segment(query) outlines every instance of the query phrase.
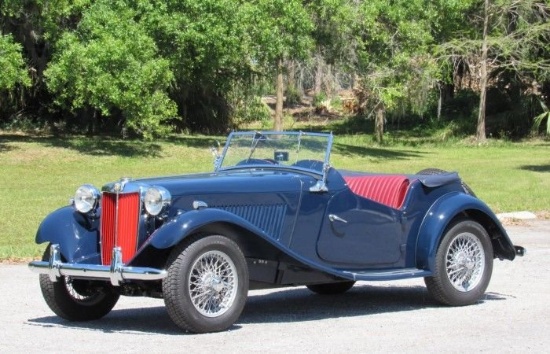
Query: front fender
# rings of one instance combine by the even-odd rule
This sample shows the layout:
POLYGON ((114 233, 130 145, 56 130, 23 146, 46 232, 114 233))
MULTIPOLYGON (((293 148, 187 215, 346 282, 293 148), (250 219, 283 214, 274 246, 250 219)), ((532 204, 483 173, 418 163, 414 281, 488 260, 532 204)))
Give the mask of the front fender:
POLYGON ((165 249, 174 246, 188 236, 193 234, 202 227, 214 223, 226 223, 236 225, 248 230, 261 237, 279 248, 281 246, 262 230, 245 220, 227 211, 211 208, 213 209, 206 209, 187 211, 171 219, 153 233, 147 241, 147 245, 151 245, 158 249, 165 249))
POLYGON ((73 207, 68 206, 59 209, 51 213, 43 220, 38 229, 35 240, 37 244, 48 242, 55 244, 59 244, 61 253, 67 262, 79 262, 84 258, 88 258, 95 256, 99 257, 97 249, 98 239, 98 234, 97 225, 93 225, 81 214, 75 211, 73 207))
POLYGON ((453 192, 445 195, 438 199, 431 207, 425 216, 419 230, 416 251, 416 262, 418 268, 433 270, 435 263, 435 257, 438 247, 446 229, 453 220, 462 213, 479 222, 488 232, 493 239, 498 240, 498 244, 499 250, 494 250, 504 258, 513 260, 515 256, 515 252, 514 247, 507 234, 495 215, 485 203, 478 199, 470 195, 457 192, 453 192))

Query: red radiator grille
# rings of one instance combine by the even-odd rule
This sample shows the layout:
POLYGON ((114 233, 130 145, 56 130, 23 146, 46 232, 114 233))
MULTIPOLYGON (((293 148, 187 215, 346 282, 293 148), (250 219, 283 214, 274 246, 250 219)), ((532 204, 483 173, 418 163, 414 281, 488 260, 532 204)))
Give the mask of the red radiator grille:
POLYGON ((113 193, 103 193, 102 199, 101 224, 100 236, 101 240, 101 256, 103 265, 109 265, 111 261, 113 247, 118 246, 122 248, 122 261, 126 264, 134 255, 137 249, 138 229, 140 206, 140 198, 139 193, 118 194, 118 220, 116 215, 117 211, 117 195, 113 193))

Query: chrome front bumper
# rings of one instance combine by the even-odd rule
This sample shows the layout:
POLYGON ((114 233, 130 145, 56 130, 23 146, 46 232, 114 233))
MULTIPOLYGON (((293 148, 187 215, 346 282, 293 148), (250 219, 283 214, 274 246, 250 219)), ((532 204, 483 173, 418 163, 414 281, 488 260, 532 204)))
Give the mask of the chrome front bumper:
POLYGON ((34 261, 29 263, 29 268, 34 272, 42 274, 47 274, 53 282, 57 281, 57 278, 63 276, 71 276, 83 278, 103 279, 109 280, 113 286, 119 286, 126 280, 160 280, 166 277, 167 273, 165 270, 145 267, 128 267, 123 265, 122 260, 122 255, 120 247, 113 248, 111 265, 109 266, 90 264, 66 263, 61 262, 59 248, 57 244, 50 245, 50 256, 48 261, 34 261))

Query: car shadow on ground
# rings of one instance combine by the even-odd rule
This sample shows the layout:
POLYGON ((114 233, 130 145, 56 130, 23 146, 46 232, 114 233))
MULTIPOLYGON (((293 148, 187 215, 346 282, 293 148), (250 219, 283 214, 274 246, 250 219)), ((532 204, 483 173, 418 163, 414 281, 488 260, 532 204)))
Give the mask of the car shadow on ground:
MULTIPOLYGON (((448 307, 439 304, 431 298, 424 286, 385 286, 357 285, 345 294, 335 295, 316 295, 304 287, 286 288, 266 294, 251 291, 244 310, 238 321, 230 330, 236 330, 247 324, 276 323, 303 322, 342 317, 366 316, 385 313, 420 310, 439 307, 443 310, 448 307)), ((126 309, 115 309, 107 316, 99 320, 84 322, 70 322, 55 316, 50 316, 28 320, 28 324, 46 327, 60 327, 75 328, 112 333, 150 334, 181 335, 181 330, 172 323, 163 305, 150 307, 126 309)), ((496 293, 486 293, 483 299, 477 305, 481 304, 486 301, 501 300, 506 300, 508 296, 496 293)))

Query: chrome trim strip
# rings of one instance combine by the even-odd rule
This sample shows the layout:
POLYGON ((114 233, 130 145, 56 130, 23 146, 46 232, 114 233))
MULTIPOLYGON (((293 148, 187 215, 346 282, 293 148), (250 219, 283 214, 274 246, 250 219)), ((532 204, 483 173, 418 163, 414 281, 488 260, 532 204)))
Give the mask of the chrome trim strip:
POLYGON ((167 273, 166 270, 146 267, 127 267, 122 264, 122 255, 120 247, 114 247, 112 255, 112 261, 110 266, 91 264, 63 263, 60 259, 59 245, 53 243, 50 248, 50 257, 48 261, 33 261, 28 264, 31 271, 42 274, 47 274, 53 282, 57 281, 57 277, 68 276, 109 280, 113 286, 120 286, 125 280, 160 280, 166 277, 167 273))

